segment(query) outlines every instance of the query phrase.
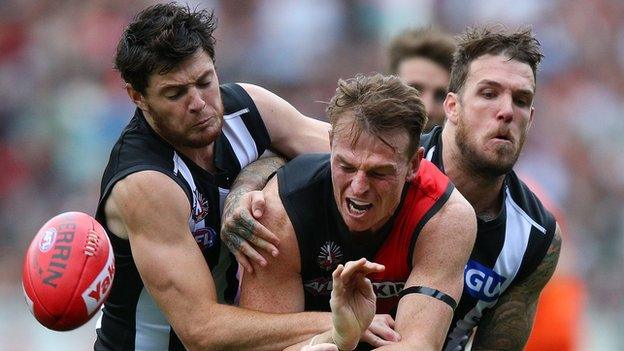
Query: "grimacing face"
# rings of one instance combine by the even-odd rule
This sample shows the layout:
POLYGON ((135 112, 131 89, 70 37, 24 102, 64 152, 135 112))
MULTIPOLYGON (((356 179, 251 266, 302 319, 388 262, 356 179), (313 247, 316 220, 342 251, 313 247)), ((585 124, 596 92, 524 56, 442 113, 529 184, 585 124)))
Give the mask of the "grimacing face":
POLYGON ((461 161, 466 163, 473 171, 486 176, 497 177, 509 172, 515 166, 534 116, 533 100, 535 89, 535 82, 532 70, 528 64, 513 60, 503 55, 484 55, 473 61, 470 65, 465 85, 459 95, 457 107, 457 119, 455 139, 462 156, 461 161))
POLYGON ((195 54, 166 74, 153 73, 149 80, 148 86, 144 95, 140 95, 138 104, 158 134, 174 146, 180 148, 201 148, 207 146, 214 141, 221 132, 223 121, 223 106, 220 94, 218 77, 212 60, 204 50, 200 49, 195 54))
POLYGON ((397 67, 397 76, 407 84, 419 90, 421 99, 425 106, 428 118, 428 122, 423 131, 426 132, 435 126, 443 124, 445 116, 443 105, 450 79, 450 75, 447 69, 435 62, 427 58, 421 57, 413 57, 402 60, 397 67))
MULTIPOLYGON (((358 232, 375 231, 381 228, 385 222, 389 220, 399 205, 404 184, 415 176, 423 150, 418 151, 409 161, 405 152, 408 146, 409 139, 406 131, 386 134, 383 139, 393 144, 392 148, 374 135, 363 132, 354 146, 349 133, 350 127, 340 129, 331 136, 331 169, 334 197, 338 209, 345 223, 351 232, 358 232)), ((342 121, 338 123, 353 123, 342 121)))

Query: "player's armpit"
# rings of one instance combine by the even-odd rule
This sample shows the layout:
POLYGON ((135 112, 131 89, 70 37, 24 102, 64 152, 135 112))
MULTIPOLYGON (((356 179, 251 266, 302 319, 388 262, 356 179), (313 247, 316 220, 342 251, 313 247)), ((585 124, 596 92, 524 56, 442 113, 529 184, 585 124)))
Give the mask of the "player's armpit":
POLYGON ((561 248, 561 233, 558 225, 548 251, 537 269, 521 283, 511 288, 501 295, 495 307, 485 313, 478 327, 473 344, 472 350, 523 350, 531 331, 537 304, 540 293, 555 271, 561 248))

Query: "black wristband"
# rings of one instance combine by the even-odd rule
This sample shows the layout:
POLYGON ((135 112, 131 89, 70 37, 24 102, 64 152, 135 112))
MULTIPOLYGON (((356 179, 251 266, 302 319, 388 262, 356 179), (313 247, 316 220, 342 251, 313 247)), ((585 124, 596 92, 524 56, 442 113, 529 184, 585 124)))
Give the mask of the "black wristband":
POLYGON ((457 302, 450 296, 435 289, 427 287, 421 286, 412 286, 407 288, 406 288, 399 292, 399 299, 408 294, 414 293, 417 294, 421 294, 435 298, 447 304, 454 310, 457 306, 457 302))

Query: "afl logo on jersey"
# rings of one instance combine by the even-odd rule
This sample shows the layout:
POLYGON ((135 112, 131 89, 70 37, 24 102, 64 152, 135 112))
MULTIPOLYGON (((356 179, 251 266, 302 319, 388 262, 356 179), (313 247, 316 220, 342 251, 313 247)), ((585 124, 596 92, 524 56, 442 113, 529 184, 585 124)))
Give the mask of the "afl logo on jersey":
POLYGON ((208 249, 214 245, 217 238, 216 231, 212 228, 206 227, 204 228, 196 229, 193 233, 195 240, 202 250, 208 249))
POLYGON ((469 260, 465 270, 465 290, 473 297, 490 303, 498 298, 501 292, 501 285, 505 282, 506 278, 502 276, 485 266, 474 260, 469 260))
POLYGON ((319 255, 317 257, 317 262, 321 268, 327 271, 333 271, 342 261, 343 257, 342 248, 332 241, 327 241, 321 246, 319 255))

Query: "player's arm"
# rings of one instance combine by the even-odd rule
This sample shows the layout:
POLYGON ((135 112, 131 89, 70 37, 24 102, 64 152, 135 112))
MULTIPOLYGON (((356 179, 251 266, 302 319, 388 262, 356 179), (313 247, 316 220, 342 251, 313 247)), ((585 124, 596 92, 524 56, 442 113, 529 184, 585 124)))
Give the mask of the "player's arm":
MULTIPOLYGON (((279 196, 277 178, 272 178, 263 191, 266 202, 266 209, 261 221, 269 229, 278 234, 282 253, 276 257, 270 257, 268 265, 258 268, 252 273, 245 272, 242 279, 240 303, 242 307, 273 313, 288 313, 305 311, 305 300, 301 272, 300 254, 296 234, 279 196)), ((312 343, 336 343, 340 349, 353 349, 373 319, 375 311, 375 296, 370 282, 364 276, 369 273, 381 271, 383 266, 362 259, 356 262, 348 262, 344 267, 340 265, 333 274, 334 289, 331 302, 333 314, 326 313, 318 324, 324 327, 324 331, 303 342, 292 345, 288 350, 300 350, 302 346, 312 343)))
POLYGON ((561 248, 561 231, 558 223, 553 239, 546 254, 536 270, 521 283, 512 287, 503 293, 494 307, 486 312, 479 324, 473 343, 472 350, 522 350, 526 343, 531 332, 538 300, 540 293, 555 271, 561 248))
POLYGON ((136 266, 147 289, 187 349, 192 350, 217 350, 221 349, 250 350, 273 350, 287 346, 307 338, 321 331, 313 314, 272 315, 218 304, 213 280, 209 269, 188 227, 190 208, 188 199, 180 186, 167 176, 155 171, 143 171, 130 175, 116 184, 106 204, 106 216, 128 235, 136 266))
POLYGON ((245 270, 250 273, 254 271, 251 262, 257 265, 266 265, 266 260, 260 253, 269 253, 269 255, 278 256, 279 239, 275 235, 254 218, 260 218, 264 210, 264 198, 260 190, 264 188, 269 177, 286 162, 282 157, 276 156, 260 158, 242 169, 232 186, 230 192, 225 201, 222 216, 222 222, 220 234, 221 238, 245 270))
POLYGON ((253 100, 263 120, 271 139, 271 148, 290 159, 296 156, 304 153, 319 152, 329 152, 329 124, 303 115, 295 108, 285 100, 273 93, 261 87, 250 84, 240 83, 239 85, 248 93, 253 100))
MULTIPOLYGON (((437 290, 458 302, 463 288, 463 270, 472 250, 476 236, 476 219, 474 211, 470 205, 457 190, 454 190, 446 204, 429 221, 423 228, 416 242, 413 254, 413 267, 405 286, 405 293, 411 287, 419 286, 437 290)), ((441 350, 453 313, 453 307, 442 298, 428 296, 429 290, 424 289, 421 293, 407 293, 399 301, 396 318, 396 331, 402 335, 401 343, 382 348, 379 350, 441 350)))

